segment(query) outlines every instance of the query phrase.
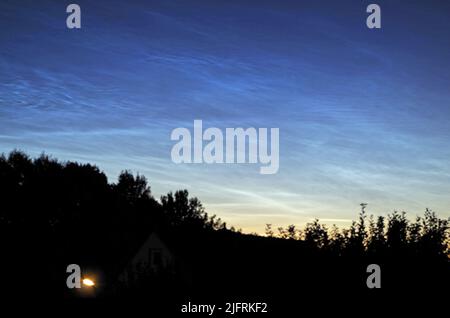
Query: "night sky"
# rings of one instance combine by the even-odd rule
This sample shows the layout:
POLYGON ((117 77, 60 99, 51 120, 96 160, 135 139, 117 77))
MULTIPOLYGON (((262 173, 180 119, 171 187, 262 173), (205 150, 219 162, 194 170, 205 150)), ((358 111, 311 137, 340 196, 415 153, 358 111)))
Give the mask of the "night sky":
POLYGON ((368 211, 376 215, 404 209, 413 217, 429 207, 443 217, 450 217, 450 1, 322 1, 311 0, 141 1, 73 1, 82 7, 82 29, 66 28, 66 1, 1 1, 0 5, 0 153, 20 149, 35 157, 44 152, 59 159, 95 163, 115 182, 121 170, 126 169, 146 175, 156 197, 175 189, 186 188, 203 202, 208 212, 245 231, 261 231, 267 222, 278 226, 293 223, 301 225, 315 218, 342 226, 357 216, 360 202, 369 202, 368 211), (259 175, 259 165, 172 164, 170 132, 177 127, 192 128, 194 119, 202 119, 204 127, 276 127, 280 129, 280 170, 274 175, 259 175), (366 28, 366 5, 376 2, 382 11, 382 28, 378 30, 366 28))

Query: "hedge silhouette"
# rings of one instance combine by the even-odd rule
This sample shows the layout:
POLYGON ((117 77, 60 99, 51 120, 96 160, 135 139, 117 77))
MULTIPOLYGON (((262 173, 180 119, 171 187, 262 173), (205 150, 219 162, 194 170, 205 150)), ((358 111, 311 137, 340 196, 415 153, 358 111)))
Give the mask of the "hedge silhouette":
POLYGON ((53 297, 67 297, 65 268, 70 263, 85 264, 100 268, 103 274, 104 297, 120 294, 142 295, 156 290, 160 293, 186 293, 204 290, 221 294, 233 294, 237 289, 243 293, 280 293, 280 284, 300 286, 309 292, 335 286, 350 289, 366 289, 365 281, 367 264, 377 263, 383 268, 383 288, 394 290, 413 290, 449 287, 449 221, 438 218, 434 212, 427 209, 424 214, 413 221, 408 220, 405 213, 394 212, 385 217, 367 216, 367 204, 361 204, 360 216, 348 229, 330 228, 316 220, 301 230, 294 225, 279 229, 277 234, 268 223, 265 235, 244 234, 228 226, 214 215, 210 216, 197 198, 190 198, 187 190, 179 190, 155 200, 145 177, 125 170, 120 175, 117 183, 109 183, 105 174, 96 166, 74 162, 61 162, 46 155, 33 159, 19 151, 13 151, 7 155, 0 156, 0 237, 3 247, 6 284, 10 285, 11 292, 21 293, 31 282, 53 297), (117 288, 116 278, 126 262, 151 232, 157 232, 173 249, 180 263, 179 272, 159 274, 155 277, 147 273, 129 289, 117 288), (181 272, 189 272, 190 280, 181 279, 181 272), (38 275, 30 275, 30 268, 38 275))

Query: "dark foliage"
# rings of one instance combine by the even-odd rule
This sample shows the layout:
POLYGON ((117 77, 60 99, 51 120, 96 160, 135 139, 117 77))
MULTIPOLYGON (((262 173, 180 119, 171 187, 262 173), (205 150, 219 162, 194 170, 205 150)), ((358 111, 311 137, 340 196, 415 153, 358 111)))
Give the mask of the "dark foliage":
POLYGON ((343 231, 334 226, 330 229, 316 220, 299 231, 295 225, 278 229, 278 235, 267 225, 266 236, 246 235, 231 228, 215 216, 209 216, 198 199, 189 197, 188 191, 182 190, 162 196, 159 201, 154 199, 145 177, 125 171, 120 174, 117 184, 109 184, 105 174, 95 166, 71 162, 60 162, 43 154, 34 160, 18 150, 0 157, 0 230, 5 281, 11 292, 21 293, 31 284, 56 297, 68 297, 65 281, 67 264, 75 263, 102 270, 103 295, 152 293, 156 290, 160 293, 188 293, 204 291, 226 294, 277 293, 301 287, 305 291, 344 288, 365 289, 366 268, 368 264, 375 263, 383 267, 383 287, 389 289, 447 288, 449 281, 449 221, 440 219, 430 209, 411 223, 404 213, 395 212, 386 217, 367 217, 365 203, 362 208, 358 221, 343 231), (159 274, 144 271, 138 283, 127 290, 116 286, 117 273, 151 232, 158 232, 168 242, 180 261, 175 272, 159 274), (180 277, 182 272, 188 272, 188 279, 180 277))

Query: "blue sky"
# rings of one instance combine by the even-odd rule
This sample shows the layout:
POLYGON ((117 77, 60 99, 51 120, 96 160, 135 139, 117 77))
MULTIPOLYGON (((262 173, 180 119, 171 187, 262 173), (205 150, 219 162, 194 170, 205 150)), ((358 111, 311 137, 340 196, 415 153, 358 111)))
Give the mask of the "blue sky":
POLYGON ((67 1, 1 1, 0 9, 0 153, 17 148, 35 156, 45 152, 60 159, 96 163, 114 182, 121 170, 128 169, 146 175, 156 198, 169 191, 184 188, 200 198, 210 213, 216 213, 230 224, 248 231, 261 231, 266 223, 277 225, 303 224, 317 217, 327 223, 345 225, 356 216, 361 202, 369 202, 368 211, 377 215, 404 209, 414 216, 431 207, 442 217, 450 217, 450 52, 449 3, 445 1, 377 1, 382 11, 382 30, 370 30, 365 25, 367 1, 255 1, 243 0, 213 1, 98 1, 77 1, 82 11, 82 30, 69 30, 65 26, 67 1), (274 175, 259 175, 259 165, 175 165, 170 159, 170 132, 177 127, 192 128, 194 119, 203 119, 203 127, 280 127, 280 171, 274 175))

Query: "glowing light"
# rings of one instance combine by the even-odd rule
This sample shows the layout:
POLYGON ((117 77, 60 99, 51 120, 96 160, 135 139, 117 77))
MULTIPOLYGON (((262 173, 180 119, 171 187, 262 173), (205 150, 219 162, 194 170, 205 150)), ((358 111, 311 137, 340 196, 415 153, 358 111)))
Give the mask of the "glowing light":
POLYGON ((94 281, 90 280, 92 279, 86 278, 82 280, 83 284, 89 287, 91 287, 95 285, 94 281))

